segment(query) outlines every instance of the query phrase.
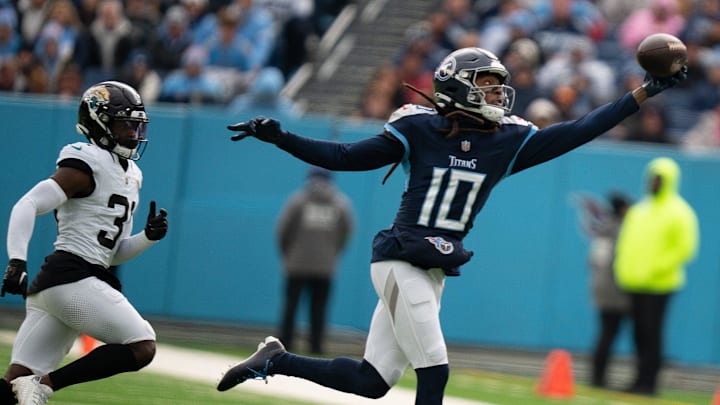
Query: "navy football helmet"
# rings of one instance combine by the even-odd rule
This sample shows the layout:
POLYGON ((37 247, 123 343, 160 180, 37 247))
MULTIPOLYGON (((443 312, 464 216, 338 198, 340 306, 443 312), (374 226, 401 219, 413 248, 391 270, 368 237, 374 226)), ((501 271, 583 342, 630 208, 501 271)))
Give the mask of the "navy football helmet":
POLYGON ((509 86, 510 78, 510 73, 493 53, 477 47, 470 47, 457 50, 449 54, 440 64, 434 74, 433 82, 435 102, 444 109, 459 109, 481 117, 487 121, 497 122, 507 113, 511 112, 514 101, 515 90, 509 86), (501 85, 478 86, 476 80, 479 75, 488 73, 496 75, 500 80, 501 85), (501 104, 488 104, 485 99, 485 95, 498 90, 502 91, 501 104))
POLYGON ((125 83, 114 81, 106 81, 94 85, 87 89, 82 96, 78 113, 78 121, 76 128, 79 133, 86 136, 89 141, 126 159, 139 160, 146 145, 146 131, 148 120, 141 97, 135 89, 125 83), (113 134, 113 128, 118 128, 119 125, 133 131, 133 136, 118 137, 118 134, 113 134))

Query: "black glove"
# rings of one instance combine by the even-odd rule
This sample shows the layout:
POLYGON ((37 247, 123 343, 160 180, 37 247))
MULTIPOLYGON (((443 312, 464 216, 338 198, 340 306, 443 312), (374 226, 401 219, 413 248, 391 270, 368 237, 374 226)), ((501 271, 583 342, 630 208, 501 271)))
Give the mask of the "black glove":
POLYGON ((252 120, 247 122, 242 122, 227 126, 228 129, 232 131, 237 131, 242 132, 231 137, 231 140, 236 141, 242 140, 246 137, 251 136, 255 137, 260 140, 266 142, 276 144, 280 138, 287 133, 281 129, 280 122, 271 118, 257 117, 252 120))
POLYGON ((10 294, 18 294, 26 298, 27 294, 27 286, 28 278, 26 261, 18 259, 11 259, 6 269, 2 284, 2 288, 0 292, 0 296, 4 297, 6 292, 10 294))
POLYGON ((156 203, 154 200, 150 202, 150 209, 144 231, 148 239, 154 241, 162 239, 166 234, 168 229, 167 212, 164 208, 161 208, 158 215, 156 215, 156 203))
POLYGON ((642 86, 646 91, 648 97, 652 97, 667 89, 675 86, 679 83, 687 78, 688 67, 685 64, 677 73, 670 77, 660 78, 655 77, 647 73, 644 79, 642 86))

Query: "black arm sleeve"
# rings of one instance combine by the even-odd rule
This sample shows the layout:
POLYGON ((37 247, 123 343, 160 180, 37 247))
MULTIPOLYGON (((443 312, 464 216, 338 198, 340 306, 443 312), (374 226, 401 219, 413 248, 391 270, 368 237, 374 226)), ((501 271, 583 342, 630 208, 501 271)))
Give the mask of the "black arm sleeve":
POLYGON ((545 162, 564 154, 588 142, 609 130, 626 118, 639 110, 639 106, 630 92, 617 101, 603 105, 576 120, 558 123, 540 130, 530 137, 520 152, 511 173, 515 173, 545 162))
POLYGON ((401 160, 404 154, 404 147, 401 142, 390 136, 383 134, 352 143, 343 143, 306 138, 290 133, 282 136, 277 146, 305 162, 331 170, 342 171, 360 171, 376 169, 401 160))

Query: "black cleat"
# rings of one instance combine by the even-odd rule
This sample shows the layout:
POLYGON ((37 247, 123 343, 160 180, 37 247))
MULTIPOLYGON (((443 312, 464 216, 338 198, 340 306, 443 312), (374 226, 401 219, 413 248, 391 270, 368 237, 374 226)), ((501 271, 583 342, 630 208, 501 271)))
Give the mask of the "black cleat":
POLYGON ((275 374, 271 372, 273 364, 271 360, 277 354, 285 353, 286 349, 278 339, 272 336, 267 336, 264 342, 260 343, 256 352, 244 361, 233 367, 226 372, 217 386, 217 391, 225 391, 249 379, 261 379, 266 380, 268 376, 275 374))

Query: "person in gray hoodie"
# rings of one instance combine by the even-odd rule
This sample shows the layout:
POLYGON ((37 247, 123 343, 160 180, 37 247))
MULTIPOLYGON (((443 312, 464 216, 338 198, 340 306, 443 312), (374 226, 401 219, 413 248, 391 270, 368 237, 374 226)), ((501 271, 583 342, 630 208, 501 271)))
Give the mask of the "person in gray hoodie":
POLYGON ((292 347, 295 330, 295 317, 302 293, 306 290, 310 293, 310 328, 309 339, 311 353, 322 353, 326 321, 326 310, 331 286, 337 265, 338 258, 346 246, 354 227, 354 215, 350 200, 333 184, 331 171, 314 167, 309 171, 305 186, 292 195, 280 214, 277 225, 277 240, 282 256, 286 279, 286 297, 280 329, 280 335, 286 347, 292 347))
POLYGON ((607 368, 610 360, 613 344, 624 320, 630 320, 630 296, 619 287, 615 279, 613 264, 615 256, 615 245, 623 219, 632 202, 630 198, 622 193, 615 191, 608 194, 606 205, 587 197, 583 202, 583 230, 591 240, 588 261, 591 272, 590 277, 590 283, 594 306, 597 311, 598 325, 592 356, 591 384, 596 387, 607 387, 607 368))

